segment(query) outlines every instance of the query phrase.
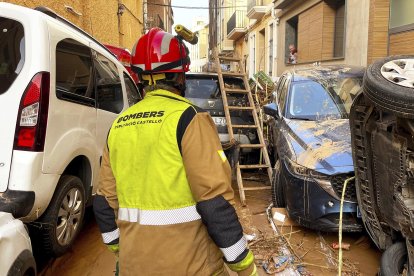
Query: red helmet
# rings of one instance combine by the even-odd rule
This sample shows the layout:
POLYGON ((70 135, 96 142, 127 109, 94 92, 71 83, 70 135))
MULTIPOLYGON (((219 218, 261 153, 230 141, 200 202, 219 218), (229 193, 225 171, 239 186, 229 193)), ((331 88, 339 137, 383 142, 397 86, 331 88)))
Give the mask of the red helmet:
POLYGON ((188 50, 184 43, 174 36, 158 28, 152 28, 148 33, 144 35, 138 40, 133 49, 132 54, 131 66, 133 71, 140 74, 151 73, 166 73, 170 72, 172 73, 185 72, 189 71, 190 59, 188 55, 188 50))

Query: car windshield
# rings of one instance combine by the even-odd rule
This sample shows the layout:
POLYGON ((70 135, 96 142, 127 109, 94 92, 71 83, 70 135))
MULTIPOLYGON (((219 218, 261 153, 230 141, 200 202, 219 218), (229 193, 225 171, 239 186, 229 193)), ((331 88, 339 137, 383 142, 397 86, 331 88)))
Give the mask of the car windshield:
POLYGON ((332 80, 326 80, 321 83, 312 80, 293 83, 291 90, 289 94, 289 99, 287 109, 287 118, 293 119, 312 120, 319 120, 348 118, 348 116, 353 99, 361 87, 362 79, 361 77, 349 77, 347 78, 339 78, 332 80))

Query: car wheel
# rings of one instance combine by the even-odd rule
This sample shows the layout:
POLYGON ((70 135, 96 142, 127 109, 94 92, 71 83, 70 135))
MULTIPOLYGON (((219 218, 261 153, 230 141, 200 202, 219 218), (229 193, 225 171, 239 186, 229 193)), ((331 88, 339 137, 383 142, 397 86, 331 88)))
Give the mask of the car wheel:
POLYGON ((81 227, 85 211, 85 193, 82 181, 78 177, 67 175, 63 175, 60 179, 53 197, 48 207, 39 220, 42 226, 41 230, 43 247, 50 256, 59 256, 65 253, 73 243, 81 227))
POLYGON ((281 170, 281 163, 279 159, 278 159, 275 164, 273 176, 271 188, 272 194, 272 199, 274 207, 285 207, 286 205, 284 196, 282 179, 281 170))
POLYGON ((365 74, 363 88, 364 93, 378 108, 402 117, 412 119, 414 118, 414 95, 413 91, 414 87, 414 56, 392 56, 377 61, 368 67, 365 74))
POLYGON ((381 259, 380 268, 380 276, 397 275, 401 275, 404 269, 404 266, 407 262, 407 250, 405 242, 398 242, 391 245, 387 250, 383 252, 381 259))
POLYGON ((32 254, 33 253, 28 250, 24 250, 17 258, 14 262, 9 271, 7 275, 8 276, 35 276, 36 274, 36 265, 35 260, 32 254))

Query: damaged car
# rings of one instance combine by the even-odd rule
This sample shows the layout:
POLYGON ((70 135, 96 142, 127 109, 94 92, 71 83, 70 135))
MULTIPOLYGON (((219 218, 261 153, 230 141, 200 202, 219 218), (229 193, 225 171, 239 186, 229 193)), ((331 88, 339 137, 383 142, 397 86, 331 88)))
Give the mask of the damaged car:
POLYGON ((356 183, 358 200, 364 224, 373 241, 380 249, 385 250, 381 259, 380 275, 399 275, 405 270, 406 275, 414 275, 414 108, 414 55, 409 56, 393 56, 378 60, 368 67, 364 76, 363 89, 356 97, 351 109, 350 116, 352 146, 356 176, 356 183))
POLYGON ((271 135, 270 143, 273 149, 275 164, 272 185, 272 199, 275 207, 286 207, 289 217, 305 227, 326 231, 338 231, 340 204, 344 182, 348 180, 344 195, 343 216, 343 230, 348 232, 359 231, 363 228, 358 218, 358 209, 354 180, 354 170, 351 151, 350 129, 348 116, 353 97, 360 89, 362 82, 363 68, 359 67, 339 66, 331 66, 289 70, 282 75, 278 83, 272 102, 264 107, 264 111, 269 117, 268 124, 271 135))
MULTIPOLYGON (((220 86, 217 73, 190 73, 186 74, 186 86, 185 97, 197 106, 209 112, 216 126, 221 143, 224 149, 230 148, 230 140, 228 132, 220 86)), ((243 128, 234 128, 233 130, 236 141, 241 144, 258 144, 258 139, 257 134, 255 129, 243 128)), ((254 124, 254 120, 251 114, 247 112, 236 110, 230 112, 233 124, 238 125, 245 125, 254 124)), ((247 106, 249 101, 246 94, 232 94, 227 96, 228 104, 232 106, 247 106)), ((244 83, 242 78, 234 77, 224 77, 225 84, 233 89, 244 89, 244 83)), ((258 157, 256 152, 250 148, 240 149, 240 158, 245 158, 246 163, 250 161, 254 163, 254 159, 258 157)))

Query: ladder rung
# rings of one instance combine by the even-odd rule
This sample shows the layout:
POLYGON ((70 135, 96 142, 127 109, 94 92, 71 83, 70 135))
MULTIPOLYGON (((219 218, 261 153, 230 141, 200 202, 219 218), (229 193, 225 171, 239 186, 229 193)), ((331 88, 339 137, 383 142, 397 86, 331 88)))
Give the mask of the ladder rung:
POLYGON ((266 190, 271 189, 271 186, 264 186, 262 187, 246 187, 242 189, 244 190, 266 190))
POLYGON ((241 77, 245 76, 245 74, 233 72, 222 72, 223 77, 224 76, 228 76, 241 77))
POLYGON ((235 61, 240 61, 240 59, 236 57, 219 56, 217 57, 222 60, 235 61))
POLYGON ((262 144, 240 144, 240 146, 239 144, 240 148, 262 148, 265 146, 262 144))
POLYGON ((258 126, 256 125, 232 125, 233 128, 258 128, 258 126))
POLYGON ((254 107, 248 106, 243 107, 239 106, 228 106, 228 109, 231 110, 254 110, 254 107))
POLYGON ((264 168, 268 168, 271 166, 263 164, 258 165, 260 164, 256 165, 240 165, 239 163, 238 167, 241 169, 251 169, 264 168))
POLYGON ((248 94, 249 92, 249 91, 241 89, 236 89, 226 88, 224 89, 226 93, 233 93, 248 94))

